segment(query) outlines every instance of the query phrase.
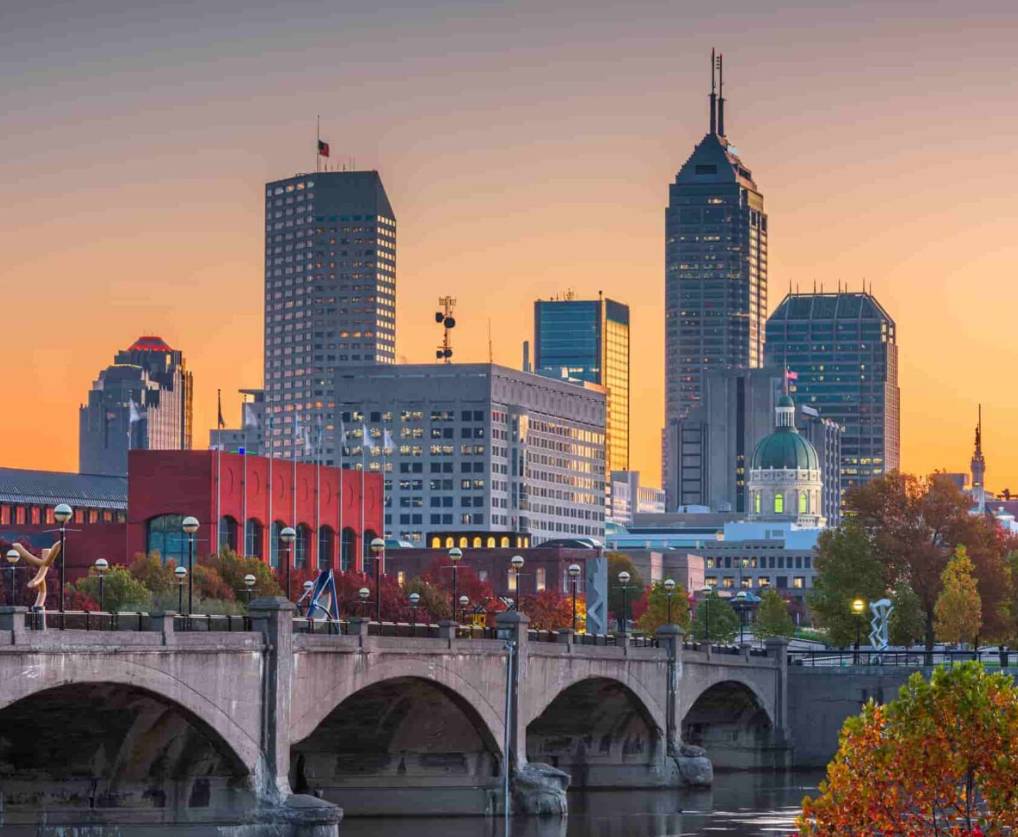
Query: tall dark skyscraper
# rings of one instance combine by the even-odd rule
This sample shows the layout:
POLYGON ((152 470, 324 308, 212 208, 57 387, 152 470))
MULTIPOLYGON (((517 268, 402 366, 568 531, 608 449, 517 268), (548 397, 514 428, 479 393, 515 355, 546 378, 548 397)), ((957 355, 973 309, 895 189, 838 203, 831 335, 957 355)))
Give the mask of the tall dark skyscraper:
POLYGON ((307 458, 317 439, 323 439, 322 460, 334 459, 331 430, 335 423, 334 370, 350 365, 395 362, 396 269, 396 219, 377 171, 307 173, 267 184, 265 196, 265 282, 264 365, 267 432, 266 452, 285 457, 296 451, 298 458, 307 458))
POLYGON ((580 381, 601 385, 607 390, 606 405, 606 447, 607 473, 629 470, 630 368, 630 314, 628 305, 609 299, 581 300, 567 298, 559 300, 537 300, 534 305, 535 372, 546 377, 580 381))
POLYGON ((142 336, 129 347, 116 353, 113 364, 100 372, 88 394, 88 402, 79 408, 79 473, 127 476, 127 450, 138 449, 163 450, 186 450, 192 447, 192 414, 193 380, 186 368, 182 352, 172 349, 158 336, 142 336))
POLYGON ((841 478, 843 490, 900 467, 900 397, 895 322, 871 293, 866 292, 788 293, 766 324, 766 355, 768 364, 783 367, 796 374, 795 395, 800 404, 815 406, 824 417, 843 425, 841 478))
POLYGON ((767 309, 767 223, 762 194, 726 136, 722 59, 712 54, 709 129, 670 185, 670 198, 666 213, 666 309, 665 358, 666 424, 663 442, 664 481, 669 509, 677 505, 676 475, 669 471, 669 440, 674 437, 674 426, 702 399, 705 374, 716 368, 755 368, 763 363, 764 325, 767 309))

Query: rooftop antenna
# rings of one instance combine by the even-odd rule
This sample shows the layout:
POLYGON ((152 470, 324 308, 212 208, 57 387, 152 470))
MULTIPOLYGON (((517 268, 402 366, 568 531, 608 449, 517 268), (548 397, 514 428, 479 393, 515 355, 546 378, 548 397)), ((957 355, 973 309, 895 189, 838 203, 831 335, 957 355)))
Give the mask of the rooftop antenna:
POLYGON ((717 104, 716 81, 716 71, 717 65, 716 52, 713 47, 710 61, 711 71, 710 113, 709 120, 709 133, 713 135, 717 133, 717 104))
POLYGON ((488 337, 489 359, 489 363, 494 363, 493 356, 492 331, 491 326, 491 319, 489 316, 488 321, 488 337))
POLYGON ((717 59, 718 65, 718 87, 719 93, 717 123, 717 133, 721 136, 725 136, 724 115, 724 105, 725 101, 723 93, 723 55, 719 54, 717 59))
POLYGON ((453 354, 450 338, 450 331, 456 324, 453 314, 456 300, 450 296, 439 297, 438 304, 442 308, 435 313, 435 322, 443 326, 443 340, 436 350, 436 359, 443 361, 448 365, 453 354))

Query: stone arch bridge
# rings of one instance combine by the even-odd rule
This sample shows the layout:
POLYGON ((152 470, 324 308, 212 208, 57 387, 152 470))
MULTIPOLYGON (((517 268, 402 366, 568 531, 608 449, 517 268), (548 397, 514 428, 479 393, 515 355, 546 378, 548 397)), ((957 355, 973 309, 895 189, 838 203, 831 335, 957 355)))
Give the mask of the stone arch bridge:
POLYGON ((37 630, 23 608, 0 608, 0 827, 4 834, 35 834, 72 825, 118 828, 128 823, 167 827, 173 834, 287 834, 320 837, 336 834, 343 809, 349 814, 474 814, 499 812, 507 773, 515 811, 562 811, 565 784, 584 787, 658 787, 710 781, 711 767, 696 744, 720 767, 782 766, 787 756, 787 657, 783 640, 770 643, 765 652, 718 653, 683 645, 680 629, 666 625, 653 640, 591 638, 531 631, 523 613, 499 614, 497 631, 484 638, 456 638, 453 624, 439 626, 437 636, 379 635, 380 626, 352 618, 341 635, 309 631, 284 598, 253 601, 249 621, 176 617, 170 614, 106 617, 99 631, 72 622, 63 630, 37 630))

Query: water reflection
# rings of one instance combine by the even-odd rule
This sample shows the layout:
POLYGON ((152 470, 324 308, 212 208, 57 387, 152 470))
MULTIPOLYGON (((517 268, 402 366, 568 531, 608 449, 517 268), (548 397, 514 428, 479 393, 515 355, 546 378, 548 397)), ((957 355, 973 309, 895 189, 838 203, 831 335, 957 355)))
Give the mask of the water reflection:
POLYGON ((409 833, 417 837, 681 837, 685 835, 727 835, 734 837, 789 834, 803 796, 815 791, 820 775, 811 773, 733 773, 717 775, 714 788, 706 791, 601 791, 569 794, 570 816, 563 819, 519 818, 511 819, 507 833, 503 821, 478 818, 390 819, 346 819, 341 828, 341 837, 389 837, 409 833))

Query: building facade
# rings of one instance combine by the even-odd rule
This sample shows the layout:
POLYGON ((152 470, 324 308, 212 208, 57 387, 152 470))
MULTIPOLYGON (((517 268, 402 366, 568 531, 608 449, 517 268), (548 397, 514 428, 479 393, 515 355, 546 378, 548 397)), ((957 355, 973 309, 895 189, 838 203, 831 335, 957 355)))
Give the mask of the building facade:
POLYGON ((193 378, 186 367, 182 352, 173 349, 157 336, 143 336, 126 349, 115 354, 114 364, 102 370, 89 391, 87 403, 79 406, 79 471, 83 474, 127 476, 129 450, 143 449, 160 450, 189 450, 192 446, 192 423, 193 378))
POLYGON ((797 377, 792 391, 798 403, 816 408, 820 414, 842 426, 841 490, 845 490, 900 467, 900 397, 895 322, 870 292, 790 293, 783 299, 767 323, 766 355, 769 364, 791 370, 797 377))
MULTIPOLYGON (((717 512, 731 512, 744 515, 750 512, 748 489, 749 461, 758 442, 772 431, 776 406, 786 387, 784 369, 765 367, 757 369, 714 370, 706 376, 701 401, 682 419, 671 425, 668 448, 671 458, 669 472, 674 478, 669 494, 677 500, 675 508, 704 507, 717 512)), ((834 525, 840 520, 841 491, 840 486, 841 426, 823 415, 813 406, 799 406, 796 419, 802 434, 815 448, 820 458, 823 483, 822 514, 834 525)))
POLYGON ((241 406, 241 426, 237 428, 218 428, 209 431, 209 449, 233 453, 246 453, 250 455, 261 456, 265 454, 265 408, 264 389, 240 389, 243 400, 241 406))
POLYGON ((341 421, 325 445, 326 462, 386 474, 386 534, 423 547, 430 533, 464 529, 529 534, 532 544, 569 534, 603 537, 605 481, 605 390, 589 384, 579 386, 491 364, 431 364, 425 365, 365 366, 337 371, 334 387, 341 421), (370 441, 362 445, 365 430, 370 441))
POLYGON ((598 384, 606 389, 606 454, 608 472, 629 470, 630 444, 630 311, 627 305, 610 299, 578 300, 569 297, 565 299, 539 300, 534 303, 534 371, 546 377, 598 384))
POLYGON ((663 490, 650 486, 645 486, 641 484, 639 471, 612 471, 611 476, 611 501, 609 509, 609 519, 614 523, 626 526, 631 524, 636 514, 665 513, 665 500, 663 490))
POLYGON ((396 219, 377 171, 350 171, 300 175, 267 184, 265 196, 265 266, 264 369, 268 450, 276 456, 311 459, 307 435, 335 422, 335 403, 331 387, 335 370, 350 365, 395 363, 396 285, 396 219))
POLYGON ((711 370, 723 368, 753 368, 762 365, 767 298, 767 218, 762 195, 746 165, 738 158, 725 133, 723 88, 719 101, 714 92, 714 65, 712 59, 712 86, 709 129, 678 173, 669 190, 669 204, 665 213, 665 288, 665 428, 663 442, 663 471, 669 509, 682 504, 675 494, 676 479, 669 469, 676 458, 669 447, 675 437, 673 426, 687 416, 704 396, 705 379, 711 370))

